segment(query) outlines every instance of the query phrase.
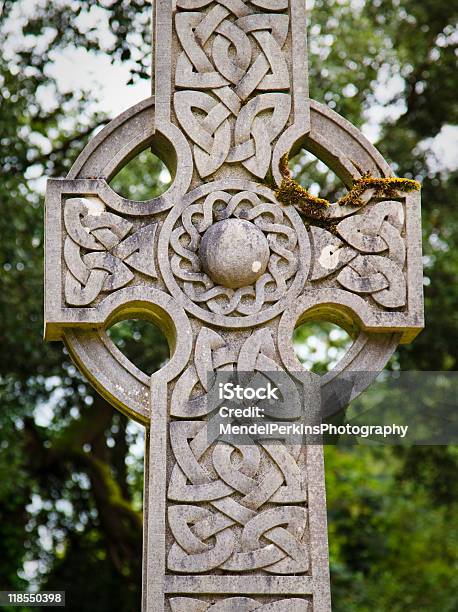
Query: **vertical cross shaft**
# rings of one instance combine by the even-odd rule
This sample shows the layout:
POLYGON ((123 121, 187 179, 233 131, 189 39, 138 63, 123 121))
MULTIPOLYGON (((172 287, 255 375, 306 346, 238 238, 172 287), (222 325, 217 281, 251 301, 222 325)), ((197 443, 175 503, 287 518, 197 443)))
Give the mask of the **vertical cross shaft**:
MULTIPOLYGON (((255 443, 252 450, 230 448, 215 439, 211 445, 206 437, 209 410, 203 409, 209 390, 207 378, 222 369, 260 369, 267 355, 269 368, 281 369, 277 340, 278 317, 250 335, 240 317, 226 320, 230 310, 215 303, 209 292, 212 314, 204 326, 198 311, 192 322, 192 353, 188 367, 178 379, 165 381, 163 373, 152 378, 151 405, 151 428, 147 444, 145 500, 144 612, 193 610, 329 610, 325 501, 321 449, 316 446, 292 451, 283 445, 280 451, 255 443), (233 462, 240 452, 260 457, 250 468, 233 462), (228 473, 234 472, 234 479, 228 481, 221 469, 222 456, 228 473), (252 529, 260 531, 256 543, 247 544, 252 529), (216 331, 220 324, 231 329, 216 331)), ((310 116, 308 97, 305 1, 296 0, 156 0, 153 19, 154 61, 155 131, 162 133, 180 132, 191 148, 193 169, 191 191, 161 235, 176 235, 173 250, 180 254, 181 222, 191 239, 192 258, 199 257, 209 277, 230 289, 222 291, 232 302, 245 285, 260 278, 269 260, 269 246, 261 231, 272 230, 289 237, 292 251, 297 243, 295 226, 273 203, 271 192, 258 184, 278 173, 278 159, 309 130, 310 116), (241 240, 238 258, 230 259, 226 249, 236 249, 237 238, 241 240), (204 233, 207 252, 195 248, 204 233), (266 224, 265 211, 276 219, 276 227, 266 224), (224 215, 213 208, 218 201, 225 203, 224 215), (199 225, 192 215, 202 212, 205 220, 199 225)), ((183 273, 188 295, 197 297, 192 282, 206 277, 183 273)), ((278 288, 278 297, 287 289, 286 281, 296 270, 296 261, 290 273, 282 271, 284 288, 278 288)), ((166 240, 159 248, 160 258, 170 248, 166 240)), ((257 312, 239 305, 239 313, 257 312)), ((197 303, 206 303, 205 295, 197 303)))
POLYGON ((222 168, 218 176, 225 176, 232 171, 240 175, 240 167, 249 172, 245 175, 263 180, 282 154, 300 137, 308 132, 310 120, 308 96, 306 24, 306 0, 175 0, 157 0, 154 5, 153 34, 154 92, 156 109, 155 128, 162 131, 167 123, 178 127, 192 146, 198 177, 204 179, 222 168))

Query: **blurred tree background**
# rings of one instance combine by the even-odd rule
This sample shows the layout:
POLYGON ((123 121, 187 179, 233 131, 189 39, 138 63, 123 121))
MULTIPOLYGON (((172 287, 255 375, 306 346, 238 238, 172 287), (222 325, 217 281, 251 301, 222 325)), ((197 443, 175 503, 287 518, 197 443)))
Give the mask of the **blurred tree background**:
MULTIPOLYGON (((91 56, 108 55, 114 63, 130 67, 132 83, 149 78, 150 62, 149 0, 5 0, 0 3, 0 161, 1 243, 0 464, 0 589, 66 589, 68 611, 106 612, 113 610, 132 612, 139 609, 141 552, 142 429, 112 410, 81 378, 60 344, 42 343, 43 196, 44 177, 64 176, 82 148, 109 118, 94 103, 97 93, 90 89, 63 93, 51 69, 57 55, 68 48, 84 47, 91 56), (111 34, 103 37, 95 11, 111 34)), ((325 103, 359 127, 363 127, 399 175, 422 181, 426 315, 427 328, 412 345, 398 350, 391 367, 424 370, 456 370, 458 340, 457 161, 450 156, 458 143, 457 3, 449 0, 310 0, 310 81, 312 97, 325 103)), ((326 460, 333 603, 336 612, 401 611, 451 612, 458 609, 457 534, 457 452, 455 447, 388 448, 367 446, 349 448, 327 447, 326 460)), ((168 356, 161 332, 143 322, 120 323, 111 330, 113 341, 147 372, 158 368, 168 356)), ((307 366, 323 372, 338 360, 348 341, 344 333, 329 326, 310 325, 296 332, 297 353, 307 366)), ((113 187, 140 200, 164 189, 168 179, 159 162, 144 152, 114 179, 113 187)), ((291 164, 299 181, 333 200, 343 188, 325 166, 308 154, 300 154, 291 164)), ((85 64, 73 66, 75 71, 85 71, 85 64)))

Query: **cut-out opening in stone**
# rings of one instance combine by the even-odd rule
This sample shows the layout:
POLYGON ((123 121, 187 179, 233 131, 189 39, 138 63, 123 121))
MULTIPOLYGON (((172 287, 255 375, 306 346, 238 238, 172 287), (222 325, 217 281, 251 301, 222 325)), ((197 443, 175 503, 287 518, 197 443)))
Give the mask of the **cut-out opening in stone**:
POLYGON ((293 343, 295 354, 305 369, 321 375, 333 369, 344 356, 353 343, 353 340, 347 332, 336 324, 325 321, 308 321, 296 327, 293 337, 293 343))
POLYGON ((173 179, 169 169, 162 159, 153 153, 150 146, 139 153, 120 169, 114 177, 110 180, 110 187, 118 194, 128 199, 139 201, 149 200, 159 196, 166 192, 172 184, 173 179))
POLYGON ((301 149, 298 153, 294 154, 289 160, 288 166, 295 181, 314 196, 326 199, 331 202, 335 202, 341 197, 347 193, 347 188, 341 179, 324 163, 314 155, 305 149, 301 149))
POLYGON ((114 324, 106 330, 109 337, 121 352, 138 368, 144 373, 149 375, 157 371, 165 365, 170 357, 170 352, 169 345, 164 334, 158 326, 146 319, 124 319, 114 324))

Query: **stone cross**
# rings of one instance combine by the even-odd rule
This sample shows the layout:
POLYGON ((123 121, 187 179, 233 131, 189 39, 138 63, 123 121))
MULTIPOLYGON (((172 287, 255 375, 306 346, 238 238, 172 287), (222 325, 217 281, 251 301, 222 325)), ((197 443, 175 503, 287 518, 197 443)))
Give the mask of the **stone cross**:
POLYGON ((308 97, 305 0, 156 0, 154 10, 154 95, 117 117, 90 141, 65 178, 48 180, 46 208, 46 339, 64 341, 74 361, 98 391, 117 408, 146 427, 143 612, 329 611, 330 603, 324 476, 321 445, 307 444, 297 447, 259 443, 240 448, 207 437, 207 397, 215 374, 221 371, 303 371, 292 347, 293 329, 303 321, 324 319, 336 323, 353 335, 354 343, 336 368, 321 379, 322 392, 332 393, 341 374, 353 376, 352 398, 369 385, 401 342, 410 342, 423 325, 419 194, 415 193, 387 200, 368 194, 365 207, 328 206, 320 226, 305 222, 294 208, 278 203, 272 185, 280 183, 279 159, 286 153, 293 155, 303 147, 325 162, 348 187, 365 170, 376 176, 391 176, 390 168, 375 148, 345 119, 308 97), (150 378, 132 364, 111 341, 106 330, 118 320, 147 317, 163 330, 172 349, 170 361, 150 378), (147 201, 133 201, 120 196, 108 185, 111 178, 140 151, 150 147, 170 169, 174 182, 165 194, 147 201))

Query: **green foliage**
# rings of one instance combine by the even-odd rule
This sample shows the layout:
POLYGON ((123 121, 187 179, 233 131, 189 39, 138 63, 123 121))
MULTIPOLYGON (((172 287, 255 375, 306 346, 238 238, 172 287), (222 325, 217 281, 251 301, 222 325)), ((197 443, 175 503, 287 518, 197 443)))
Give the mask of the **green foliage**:
MULTIPOLYGON (((68 590, 69 609, 134 611, 139 608, 141 541, 140 519, 142 434, 138 428, 116 413, 83 381, 60 344, 42 343, 43 177, 64 175, 89 138, 108 118, 94 111, 94 91, 60 92, 48 68, 59 51, 78 46, 129 66, 133 81, 150 76, 150 0, 52 1, 3 0, 0 18, 0 42, 5 51, 0 57, 0 200, 2 208, 0 254, 2 349, 0 356, 0 586, 21 589, 28 584, 68 590), (102 11, 112 35, 104 38, 93 24, 91 11, 102 11), (23 573, 24 563, 34 563, 34 572, 23 573)), ((444 0, 309 0, 311 95, 359 126, 366 126, 376 111, 380 124, 378 146, 399 174, 422 182, 427 327, 412 346, 401 347, 395 361, 403 369, 456 370, 458 335, 458 257, 457 252, 458 210, 456 206, 457 169, 445 169, 433 159, 432 141, 446 125, 458 125, 456 94, 456 3, 444 0)), ((445 612, 458 609, 456 575, 456 449, 448 448, 381 449, 370 447, 347 449, 331 447, 326 450, 334 610, 348 612, 418 610, 445 612)), ((122 321, 112 331, 112 340, 146 372, 159 368, 169 353, 158 331, 150 325, 122 321)), ((349 339, 323 325, 313 324, 296 331, 297 352, 307 366, 323 374, 341 354, 349 339)), ((110 183, 119 192, 142 200, 163 191, 168 180, 158 161, 147 150, 123 169, 110 183)), ((296 180, 333 202, 344 193, 342 184, 312 155, 300 154, 290 163, 296 180)))
POLYGON ((119 349, 141 370, 149 374, 153 373, 167 361, 169 357, 169 350, 166 339, 160 330, 156 326, 145 320, 126 320, 113 325, 108 331, 110 337, 119 349))
POLYGON ((334 447, 327 447, 325 456, 327 468, 327 496, 329 511, 329 530, 334 609, 338 612, 356 611, 369 612, 374 609, 400 612, 404 610, 454 611, 458 604, 458 584, 456 568, 456 554, 458 543, 458 532, 454 510, 449 504, 450 495, 439 504, 431 497, 429 487, 418 487, 416 478, 411 479, 406 476, 403 464, 394 456, 391 448, 357 447, 347 451, 334 447))
POLYGON ((296 328, 294 332, 293 340, 297 357, 306 369, 321 375, 332 369, 340 360, 351 345, 352 340, 348 334, 344 330, 337 326, 326 321, 312 321, 303 324, 296 328))
POLYGON ((112 180, 110 184, 113 189, 125 197, 136 200, 145 200, 156 197, 165 192, 171 183, 170 173, 161 160, 152 154, 150 150, 144 150, 126 165, 121 170, 112 180))

